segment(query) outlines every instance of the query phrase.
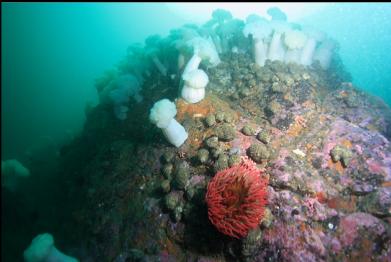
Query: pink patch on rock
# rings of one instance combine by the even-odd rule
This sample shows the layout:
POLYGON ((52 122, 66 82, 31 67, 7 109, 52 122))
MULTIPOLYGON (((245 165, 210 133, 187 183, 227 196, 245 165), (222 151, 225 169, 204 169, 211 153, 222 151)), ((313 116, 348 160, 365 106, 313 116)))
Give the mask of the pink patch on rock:
POLYGON ((197 175, 193 176, 192 176, 189 182, 189 185, 192 186, 192 187, 202 183, 205 181, 205 176, 197 175))
POLYGON ((295 171, 293 175, 295 177, 299 179, 302 179, 305 175, 306 174, 302 171, 295 171))
POLYGON ((353 147, 355 147, 357 153, 360 155, 363 153, 362 147, 359 145, 357 144, 353 147))
POLYGON ((365 231, 373 233, 377 235, 381 235, 385 232, 385 228, 379 219, 369 214, 365 213, 357 212, 359 213, 354 213, 342 218, 340 222, 339 226, 342 231, 339 238, 341 243, 344 247, 352 245, 359 235, 359 229, 365 228, 365 231))
POLYGON ((281 167, 284 167, 286 164, 285 158, 290 155, 290 154, 289 150, 285 149, 281 149, 278 156, 276 160, 273 161, 273 169, 277 169, 281 167))
POLYGON ((378 194, 379 203, 382 207, 386 208, 391 206, 391 188, 387 187, 387 188, 384 187, 379 189, 378 194))
POLYGON ((379 162, 375 161, 375 160, 371 158, 366 161, 366 162, 368 166, 369 171, 375 174, 381 174, 383 173, 383 169, 379 162))
POLYGON ((253 141, 252 137, 243 135, 241 132, 237 132, 237 135, 235 139, 231 142, 232 148, 236 148, 240 149, 241 153, 244 153, 245 155, 246 150, 250 147, 253 142, 253 141))
POLYGON ((320 238, 320 235, 316 233, 312 230, 307 230, 309 231, 304 231, 304 238, 306 242, 311 248, 314 251, 322 256, 323 256, 326 254, 326 250, 320 238))
POLYGON ((276 181, 284 184, 290 181, 292 177, 289 173, 281 171, 277 169, 276 170, 272 170, 271 173, 276 180, 276 181))
POLYGON ((315 179, 308 182, 308 188, 309 188, 316 192, 322 192, 326 191, 326 187, 323 180, 317 179, 315 179))
POLYGON ((276 128, 272 127, 270 130, 272 135, 273 135, 274 138, 278 138, 282 136, 283 134, 284 136, 284 132, 283 132, 280 130, 276 128))
POLYGON ((340 252, 342 247, 341 248, 341 244, 340 242, 337 238, 333 238, 331 242, 331 248, 332 252, 337 253, 339 253, 340 252))

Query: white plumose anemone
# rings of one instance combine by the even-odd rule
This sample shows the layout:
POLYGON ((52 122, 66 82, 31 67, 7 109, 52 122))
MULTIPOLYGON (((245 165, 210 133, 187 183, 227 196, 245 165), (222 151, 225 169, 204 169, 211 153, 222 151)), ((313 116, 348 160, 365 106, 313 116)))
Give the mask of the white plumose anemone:
POLYGON ((314 61, 319 61, 321 67, 326 70, 328 69, 331 63, 332 58, 334 50, 336 46, 336 44, 333 40, 329 39, 326 39, 326 40, 322 42, 318 48, 315 51, 313 58, 314 61))
POLYGON ((44 233, 36 236, 32 241, 30 245, 24 252, 24 258, 26 262, 78 262, 78 259, 74 258, 70 256, 66 255, 57 249, 54 245, 54 240, 52 235, 48 233, 44 233))
POLYGON ((285 56, 285 62, 287 63, 291 62, 299 64, 300 62, 300 57, 302 49, 304 46, 307 40, 307 36, 302 32, 298 30, 290 30, 285 33, 285 35, 284 42, 287 48, 287 50, 285 56))
POLYGON ((183 79, 185 83, 182 89, 181 94, 182 98, 188 102, 189 103, 196 103, 202 100, 205 96, 205 88, 207 85, 209 81, 209 79, 207 75, 204 71, 200 69, 196 69, 196 70, 191 71, 183 75, 183 79))
POLYGON ((324 39, 325 35, 325 34, 321 32, 311 28, 308 27, 303 29, 303 31, 307 36, 308 38, 302 50, 301 56, 301 60, 300 61, 302 65, 308 66, 312 64, 315 51, 318 42, 320 42, 324 39))
POLYGON ((253 45, 254 61, 260 66, 264 66, 265 62, 267 58, 268 47, 266 41, 270 36, 272 29, 268 21, 260 18, 258 20, 250 22, 244 27, 243 32, 244 36, 247 37, 251 34, 252 36, 253 45))
POLYGON ((12 191, 16 190, 19 182, 21 181, 19 180, 26 178, 30 176, 30 171, 17 160, 15 159, 9 159, 11 160, 6 160, 1 162, 1 181, 2 187, 5 187, 12 191))
POLYGON ((215 46, 213 42, 210 38, 206 39, 201 37, 195 37, 187 42, 187 45, 193 48, 193 56, 188 62, 184 70, 183 75, 198 68, 202 60, 206 61, 209 65, 213 67, 218 65, 221 61, 219 57, 215 46))
POLYGON ((170 143, 177 147, 179 147, 185 142, 188 137, 188 134, 182 125, 177 122, 174 118, 177 112, 175 104, 167 99, 162 99, 155 103, 151 109, 149 117, 150 121, 158 127, 162 129, 163 134, 170 143))
POLYGON ((278 20, 274 20, 270 22, 271 26, 273 29, 273 33, 269 48, 268 54, 268 58, 272 61, 284 61, 285 53, 285 48, 283 42, 283 34, 288 31, 291 30, 291 26, 288 22, 278 20))
POLYGON ((128 109, 129 111, 128 105, 131 96, 135 99, 138 104, 143 100, 142 94, 141 96, 142 83, 135 75, 131 74, 124 74, 111 81, 104 89, 101 95, 101 101, 105 103, 112 103, 114 108, 114 114, 119 120, 123 120, 127 119, 128 109))

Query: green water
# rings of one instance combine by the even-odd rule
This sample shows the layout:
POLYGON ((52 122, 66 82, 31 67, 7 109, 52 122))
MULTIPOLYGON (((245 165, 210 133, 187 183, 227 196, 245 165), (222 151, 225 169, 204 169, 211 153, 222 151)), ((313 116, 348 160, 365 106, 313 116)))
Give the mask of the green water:
MULTIPOLYGON (((187 18, 199 17, 192 10, 200 13, 198 22, 208 18, 211 5, 203 9, 202 4, 191 5, 181 4, 178 12, 173 12, 173 5, 157 4, 124 4, 62 3, 54 4, 4 3, 2 8, 2 158, 22 157, 25 152, 35 146, 47 143, 48 137, 58 144, 81 129, 84 118, 84 109, 87 102, 97 103, 97 96, 93 84, 93 79, 101 75, 104 70, 113 66, 123 57, 129 44, 135 42, 141 42, 150 34, 158 33, 164 36, 173 28, 188 22, 187 18), (179 16, 183 10, 188 10, 189 15, 179 16)), ((326 32, 340 42, 340 54, 347 69, 352 75, 354 83, 361 88, 382 97, 387 103, 391 105, 391 53, 389 52, 391 40, 391 20, 388 16, 391 12, 391 3, 360 4, 345 4, 325 5, 314 13, 302 17, 297 21, 310 24, 326 32)), ((256 12, 257 5, 253 3, 248 12, 256 12)), ((265 8, 259 5, 259 13, 265 12, 265 8)), ((233 15, 241 10, 232 9, 233 15)), ((300 13, 300 8, 291 12, 300 13)))
POLYGON ((26 150, 46 141, 48 136, 56 142, 66 139, 68 131, 74 133, 80 130, 85 117, 84 109, 87 102, 97 103, 97 96, 93 80, 100 76, 102 72, 116 64, 124 55, 129 44, 135 42, 142 42, 145 37, 154 33, 167 34, 172 27, 183 24, 184 20, 171 14, 165 6, 156 4, 94 4, 72 3, 52 4, 48 3, 36 4, 20 4, 10 3, 2 5, 2 142, 2 155, 4 159, 22 156, 26 150))
MULTIPOLYGON (((55 177, 50 176, 56 172, 56 156, 62 144, 68 142, 83 128, 86 104, 98 104, 98 97, 93 80, 102 75, 104 71, 113 67, 125 56, 128 45, 135 42, 143 42, 146 37, 156 33, 166 36, 170 29, 177 28, 185 23, 205 21, 210 17, 210 6, 204 9, 198 3, 193 10, 191 4, 182 4, 180 9, 174 12, 173 5, 140 3, 136 4, 60 3, 56 4, 44 3, 33 4, 27 3, 2 3, 2 154, 2 160, 15 158, 26 161, 31 154, 42 154, 43 164, 30 171, 36 175, 33 188, 26 184, 21 186, 25 194, 18 199, 16 193, 7 196, 16 197, 2 203, 2 208, 14 211, 9 217, 23 217, 4 230, 6 237, 8 252, 2 251, 2 257, 10 261, 21 261, 19 255, 37 232, 45 229, 57 232, 57 236, 64 234, 64 240, 59 237, 58 242, 73 242, 73 236, 59 225, 55 221, 66 222, 68 214, 55 212, 49 208, 65 198, 61 193, 61 186, 52 187, 55 177), (183 13, 186 8, 188 15, 183 13), (196 21, 190 20, 199 17, 196 21)), ((325 5, 311 13, 300 16, 296 22, 307 24, 324 31, 339 42, 340 47, 339 52, 347 71, 351 74, 354 85, 372 94, 379 96, 391 106, 391 4, 387 3, 340 4, 325 5)), ((258 12, 265 13, 266 9, 261 4, 249 9, 248 14, 258 12)), ((233 15, 240 10, 231 9, 233 15)), ((294 10, 298 15, 301 10, 294 10)))

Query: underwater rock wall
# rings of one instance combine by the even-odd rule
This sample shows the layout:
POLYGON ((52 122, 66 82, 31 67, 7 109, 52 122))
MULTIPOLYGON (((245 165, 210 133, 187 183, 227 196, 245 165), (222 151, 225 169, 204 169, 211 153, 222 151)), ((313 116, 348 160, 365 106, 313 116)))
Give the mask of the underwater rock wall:
MULTIPOLYGON (((155 36, 146 41, 146 47, 131 46, 128 55, 114 73, 108 74, 96 83, 99 93, 120 75, 129 74, 144 79, 140 93, 144 100, 131 99, 133 92, 126 97, 126 117, 116 118, 112 103, 102 103, 89 112, 83 135, 63 151, 64 167, 73 182, 71 189, 82 195, 75 219, 84 226, 85 250, 78 253, 84 261, 357 261, 364 257, 386 262, 391 255, 390 207, 391 203, 391 181, 390 108, 354 87, 337 54, 329 57, 329 68, 319 63, 289 62, 279 59, 270 60, 270 55, 261 65, 254 57, 254 37, 246 38, 242 30, 251 23, 258 23, 255 28, 268 27, 269 34, 263 33, 264 48, 274 48, 274 56, 279 57, 277 52, 288 52, 282 41, 287 35, 290 26, 303 33, 299 25, 293 25, 280 18, 273 28, 266 19, 250 15, 246 22, 235 19, 226 11, 216 9, 211 20, 201 27, 189 24, 174 30, 165 38, 155 36), (208 218, 208 206, 205 200, 209 182, 217 173, 238 165, 243 157, 249 157, 267 181, 267 203, 258 223, 243 238, 235 239, 218 231, 208 218), (164 98, 175 101, 176 119, 188 133, 188 139, 178 148, 170 144, 161 133, 149 120, 149 111, 155 102, 164 98), (191 60, 193 70, 203 69, 209 80, 205 88, 205 97, 196 103, 188 102, 179 96, 184 80, 181 75, 191 60), (185 43, 196 37, 203 37, 215 45, 220 62, 211 63, 213 57, 206 51, 195 50, 185 43), (71 162, 80 157, 78 166, 71 162)), ((241 194, 250 194, 245 182, 242 189, 235 188, 228 192, 222 192, 222 203, 229 202, 236 215, 252 215, 250 211, 241 205, 241 194), (239 192, 239 198, 231 198, 239 192)), ((321 38, 313 29, 306 37, 312 39, 304 53, 306 59, 323 47, 321 38)), ((304 50, 306 41, 295 44, 304 50)))

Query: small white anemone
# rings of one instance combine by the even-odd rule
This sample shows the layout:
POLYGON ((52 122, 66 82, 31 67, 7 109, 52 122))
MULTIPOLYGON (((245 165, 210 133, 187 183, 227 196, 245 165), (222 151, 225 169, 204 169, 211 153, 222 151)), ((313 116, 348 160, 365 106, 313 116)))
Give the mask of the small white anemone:
POLYGON ((284 61, 285 55, 285 50, 286 52, 283 42, 283 34, 288 31, 291 30, 291 25, 288 23, 284 21, 278 20, 274 20, 270 22, 270 23, 273 30, 273 35, 270 44, 268 54, 268 58, 272 61, 276 60, 279 61, 284 61))
POLYGON ((114 108, 114 113, 116 117, 120 120, 124 120, 127 118, 128 108, 128 104, 132 96, 139 104, 143 99, 142 94, 141 96, 142 82, 135 75, 131 74, 125 74, 119 76, 113 80, 106 86, 101 95, 102 99, 101 101, 105 103, 112 103, 114 108))
POLYGON ((243 30, 243 33, 245 37, 247 37, 251 34, 252 35, 254 39, 264 39, 270 37, 270 36, 272 32, 272 28, 267 20, 258 20, 246 24, 243 30))
POLYGON ((308 27, 302 27, 303 32, 307 35, 308 39, 305 44, 302 51, 301 56, 301 64, 304 65, 308 66, 312 64, 313 60, 313 58, 318 41, 319 42, 323 41, 325 37, 325 33, 322 32, 307 26, 308 27))
POLYGON ((285 33, 285 37, 284 41, 286 46, 290 49, 298 49, 303 47, 307 39, 307 36, 302 32, 298 30, 290 30, 285 33))
POLYGON ((325 39, 319 46, 315 51, 313 58, 314 61, 319 61, 321 67, 325 70, 327 70, 330 66, 334 50, 337 46, 336 42, 331 39, 325 39))
POLYGON ((289 23, 285 21, 279 20, 272 20, 270 23, 271 26, 274 31, 274 32, 283 33, 284 33, 292 29, 292 25, 289 23))
POLYGON ((23 255, 26 262, 41 262, 46 261, 53 262, 51 261, 62 262, 78 262, 78 259, 69 256, 64 254, 60 251, 54 246, 54 240, 52 235, 48 233, 44 233, 36 236, 32 241, 29 247, 25 250, 23 255))
POLYGON ((207 75, 204 71, 200 69, 195 69, 197 70, 190 71, 183 75, 183 79, 185 83, 182 89, 181 94, 182 98, 186 100, 189 103, 196 103, 204 99, 205 95, 205 88, 207 85, 209 81, 209 79, 207 75))
POLYGON ((183 80, 184 80, 186 85, 190 86, 192 88, 197 88, 197 89, 201 88, 205 88, 209 81, 208 75, 206 74, 204 70, 200 69, 196 69, 196 70, 191 71, 184 75, 183 76, 183 80))
POLYGON ((300 57, 301 51, 305 44, 307 40, 307 36, 301 31, 297 30, 290 30, 285 33, 285 35, 284 42, 287 48, 287 50, 285 56, 285 62, 290 63, 288 62, 300 63, 300 57))
POLYGON ((265 62, 267 58, 267 42, 272 32, 272 28, 267 20, 257 20, 246 24, 243 30, 243 33, 245 37, 252 35, 253 41, 253 45, 254 61, 260 66, 264 66, 265 62))
POLYGON ((167 99, 163 99, 156 102, 151 109, 149 117, 150 121, 158 127, 162 129, 162 131, 166 138, 169 142, 177 147, 179 147, 185 142, 188 137, 187 133, 183 126, 177 122, 174 118, 177 112, 175 104, 167 99))
POLYGON ((198 69, 199 65, 204 60, 208 65, 213 67, 218 65, 221 61, 219 57, 215 46, 211 38, 207 39, 200 37, 196 37, 186 42, 188 46, 193 48, 193 55, 187 64, 184 70, 184 74, 193 70, 198 69))
POLYGON ((155 103, 153 107, 150 112, 150 116, 149 117, 151 122, 160 128, 165 128, 169 125, 170 121, 174 118, 177 112, 175 104, 167 99, 162 99, 155 103))
POLYGON ((19 182, 21 181, 19 180, 26 178, 30 176, 30 171, 17 160, 15 159, 9 159, 11 160, 6 160, 1 162, 1 181, 2 187, 5 187, 12 191, 16 190, 19 182))

